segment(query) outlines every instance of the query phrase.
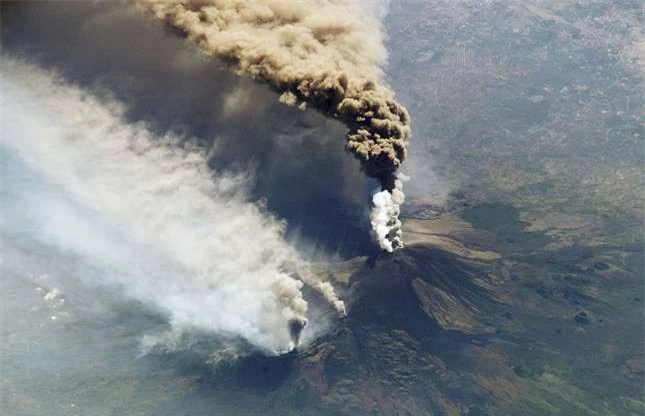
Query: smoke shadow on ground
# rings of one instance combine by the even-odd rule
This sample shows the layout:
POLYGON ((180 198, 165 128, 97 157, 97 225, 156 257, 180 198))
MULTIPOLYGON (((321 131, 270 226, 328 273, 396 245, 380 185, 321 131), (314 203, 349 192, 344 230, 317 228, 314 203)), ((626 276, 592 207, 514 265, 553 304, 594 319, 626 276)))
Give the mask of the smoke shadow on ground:
POLYGON ((370 257, 366 264, 351 277, 354 304, 350 309, 347 321, 348 326, 359 333, 375 325, 382 330, 403 330, 420 343, 424 350, 437 355, 455 349, 457 345, 466 345, 473 341, 484 343, 487 337, 481 330, 466 331, 443 324, 457 316, 487 313, 493 313, 504 305, 488 288, 475 282, 488 273, 485 263, 472 264, 458 255, 436 248, 416 245, 407 247, 388 255, 380 254, 370 257), (451 297, 455 302, 442 302, 451 297), (428 302, 430 308, 424 308, 424 302, 428 302), (431 295, 441 293, 436 298, 431 295))
POLYGON ((319 258, 337 255, 344 257, 373 252, 367 210, 370 194, 377 185, 360 172, 358 163, 344 151, 346 129, 338 122, 327 119, 315 111, 302 111, 279 103, 276 94, 267 87, 233 74, 224 63, 207 59, 169 29, 148 21, 130 5, 116 2, 92 3, 2 2, 2 52, 22 58, 58 73, 66 80, 100 96, 126 103, 126 116, 130 122, 146 122, 155 133, 174 131, 194 138, 212 153, 208 164, 214 169, 248 173, 251 178, 250 198, 254 200, 266 199, 267 208, 288 223, 287 236, 304 255, 319 258))
POLYGON ((262 395, 273 392, 281 388, 287 381, 294 371, 298 353, 295 351, 278 356, 269 356, 259 353, 255 353, 233 362, 225 363, 215 366, 204 362, 204 357, 192 349, 148 358, 152 362, 157 362, 159 367, 169 368, 181 376, 199 380, 202 389, 211 393, 218 393, 225 394, 228 388, 239 389, 243 392, 254 393, 262 395))

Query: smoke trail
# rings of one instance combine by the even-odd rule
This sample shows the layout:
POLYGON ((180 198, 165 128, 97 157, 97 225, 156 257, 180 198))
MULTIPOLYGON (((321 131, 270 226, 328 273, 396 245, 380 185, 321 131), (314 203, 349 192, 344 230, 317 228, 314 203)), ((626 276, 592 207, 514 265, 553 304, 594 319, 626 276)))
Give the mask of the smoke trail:
POLYGON ((172 327, 179 332, 192 328, 242 337, 256 346, 274 353, 296 346, 306 324, 307 302, 301 297, 302 282, 285 272, 285 264, 298 260, 290 247, 283 241, 284 223, 275 219, 256 204, 249 202, 244 190, 249 178, 212 172, 206 162, 206 155, 184 138, 171 135, 156 137, 142 124, 128 124, 123 117, 124 108, 116 101, 102 101, 34 67, 2 56, 3 108, 11 108, 2 121, 2 151, 18 157, 27 168, 44 179, 45 185, 38 187, 16 176, 5 185, 14 189, 14 196, 2 202, 5 209, 2 222, 3 232, 22 234, 85 258, 105 271, 98 283, 121 286, 130 296, 162 309, 169 314, 172 327))
MULTIPOLYGON (((397 185, 395 173, 405 158, 410 132, 408 112, 394 99, 394 93, 383 84, 381 67, 386 59, 379 22, 354 3, 321 0, 314 5, 310 2, 288 2, 273 0, 228 0, 192 1, 141 0, 137 3, 168 24, 180 30, 205 53, 234 63, 237 72, 270 85, 280 93, 280 102, 304 108, 309 105, 329 116, 341 120, 348 128, 346 149, 360 161, 362 169, 366 174, 379 180, 383 192, 390 194, 392 201, 401 199, 392 192, 402 193, 401 184, 397 185)), ((395 232, 389 232, 384 235, 391 242, 385 248, 395 248, 401 245, 400 228, 395 232)), ((379 202, 388 196, 378 196, 379 202)), ((398 215, 398 209, 391 212, 398 215)))
POLYGON ((292 263, 289 265, 294 275, 300 279, 322 295, 334 308, 339 315, 343 317, 347 315, 346 307, 344 301, 339 298, 331 284, 327 281, 323 281, 316 277, 307 264, 301 262, 296 264, 292 263))

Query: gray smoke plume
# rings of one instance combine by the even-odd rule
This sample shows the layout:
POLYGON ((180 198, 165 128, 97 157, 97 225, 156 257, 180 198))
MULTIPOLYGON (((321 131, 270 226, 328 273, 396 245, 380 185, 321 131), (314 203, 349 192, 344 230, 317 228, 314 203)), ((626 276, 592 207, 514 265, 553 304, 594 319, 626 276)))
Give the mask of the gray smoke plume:
MULTIPOLYGON (((139 0, 138 5, 183 33, 206 54, 231 62, 238 73, 268 84, 280 93, 280 102, 303 109, 310 106, 329 116, 342 121, 348 129, 346 148, 360 161, 362 169, 366 174, 379 180, 383 193, 402 192, 401 187, 396 185, 395 173, 405 158, 410 132, 410 118, 405 108, 395 101, 393 92, 382 82, 383 74, 381 68, 386 59, 379 22, 356 3, 328 1, 306 2, 267 0, 250 1, 245 0, 173 1, 139 0)), ((386 234, 392 248, 401 246, 400 227, 396 226, 398 218, 389 222, 398 228, 386 234)))
MULTIPOLYGON (((2 56, 2 106, 13 110, 2 119, 3 136, 0 145, 0 159, 14 161, 4 167, 7 190, 2 187, 3 211, 0 234, 34 240, 77 256, 100 271, 82 276, 87 283, 121 287, 129 296, 156 307, 168 314, 174 335, 191 329, 239 336, 272 354, 296 348, 307 323, 308 302, 302 296, 303 281, 289 271, 287 265, 303 263, 283 238, 285 224, 248 199, 245 188, 248 178, 223 172, 214 172, 208 167, 206 152, 187 138, 173 135, 157 136, 143 123, 130 124, 125 120, 123 104, 114 100, 102 100, 46 71, 7 56, 2 56)), ((339 301, 330 285, 323 285, 314 275, 308 275, 306 283, 325 294, 335 308, 339 301)))

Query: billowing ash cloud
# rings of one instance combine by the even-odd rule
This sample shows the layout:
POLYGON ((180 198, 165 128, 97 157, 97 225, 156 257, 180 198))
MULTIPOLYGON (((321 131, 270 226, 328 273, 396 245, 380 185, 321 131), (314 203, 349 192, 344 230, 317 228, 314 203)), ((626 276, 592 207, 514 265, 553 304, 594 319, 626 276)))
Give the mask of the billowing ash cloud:
MULTIPOLYGON (((386 59, 379 23, 356 3, 328 1, 308 2, 270 0, 259 1, 237 0, 185 1, 139 0, 138 4, 173 27, 180 30, 205 53, 231 62, 239 73, 268 84, 279 92, 281 102, 303 108, 310 105, 325 114, 343 122, 348 129, 346 149, 357 157, 365 174, 378 179, 385 193, 402 192, 396 181, 395 173, 405 158, 410 131, 408 113, 393 97, 393 93, 383 84, 381 67, 386 59)), ((401 247, 398 218, 388 222, 387 238, 391 242, 384 248, 401 247)), ((399 198, 392 195, 390 199, 395 203, 399 198)), ((378 237, 383 230, 374 230, 378 237)))
POLYGON ((253 173, 248 189, 251 200, 266 198, 267 210, 287 221, 286 239, 305 256, 324 260, 330 257, 363 255, 374 249, 368 231, 370 226, 366 207, 376 182, 364 175, 349 153, 343 151, 345 126, 337 120, 325 116, 312 108, 304 111, 280 103, 268 85, 235 75, 222 60, 205 58, 195 47, 188 46, 177 32, 144 15, 126 2, 1 2, 2 13, 1 38, 3 53, 20 57, 42 68, 51 69, 70 82, 99 97, 116 99, 126 104, 123 117, 130 123, 145 121, 151 131, 160 136, 171 130, 196 138, 208 154, 210 167, 218 171, 253 173))
MULTIPOLYGON (((122 103, 109 99, 100 99, 34 66, 3 55, 2 64, 2 107, 8 109, 2 120, 3 136, 0 157, 3 161, 3 199, 2 234, 36 241, 72 254, 94 266, 82 275, 89 283, 120 287, 130 296, 165 312, 175 332, 193 329, 243 338, 261 349, 276 353, 297 345, 306 322, 308 304, 302 296, 303 282, 289 271, 290 264, 301 264, 300 260, 283 238, 284 224, 247 197, 248 176, 213 171, 208 165, 206 152, 189 138, 172 134, 158 135, 150 131, 145 123, 128 123, 122 103)), ((328 296, 334 296, 333 289, 310 277, 306 282, 328 296)))

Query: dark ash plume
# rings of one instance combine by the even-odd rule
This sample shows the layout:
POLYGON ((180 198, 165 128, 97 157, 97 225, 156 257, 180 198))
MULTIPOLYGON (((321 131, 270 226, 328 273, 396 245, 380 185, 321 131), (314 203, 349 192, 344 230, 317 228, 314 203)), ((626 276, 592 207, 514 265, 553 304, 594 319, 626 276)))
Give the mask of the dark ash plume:
POLYGON ((300 337, 302 332, 307 324, 307 320, 305 319, 294 318, 289 321, 288 324, 289 331, 292 342, 292 349, 298 348, 300 341, 300 337))
MULTIPOLYGON (((381 67, 386 59, 378 20, 371 17, 355 3, 326 1, 310 2, 288 2, 271 0, 195 1, 140 0, 138 4, 171 26, 181 31, 207 55, 221 58, 232 63, 238 73, 268 84, 280 93, 280 101, 302 108, 312 106, 324 114, 342 121, 348 128, 346 149, 358 158, 366 174, 379 180, 383 191, 393 192, 396 185, 395 173, 405 158, 410 132, 410 118, 405 108, 395 101, 393 92, 383 84, 381 67)), ((388 233, 393 247, 400 247, 400 231, 388 233)), ((390 222, 396 224, 397 218, 390 222)))

